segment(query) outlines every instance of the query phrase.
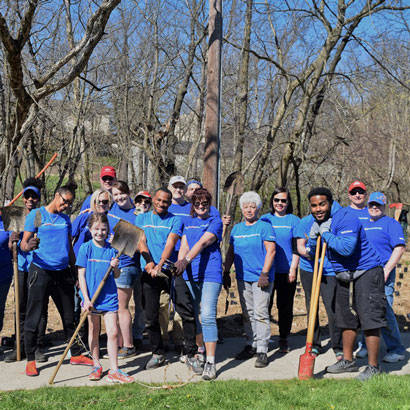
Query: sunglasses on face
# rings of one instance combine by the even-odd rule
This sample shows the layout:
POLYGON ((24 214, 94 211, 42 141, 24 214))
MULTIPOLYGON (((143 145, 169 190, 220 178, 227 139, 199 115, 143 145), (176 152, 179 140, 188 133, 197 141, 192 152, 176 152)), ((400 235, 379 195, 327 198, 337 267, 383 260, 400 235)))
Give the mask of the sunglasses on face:
POLYGON ((151 204, 151 201, 147 199, 148 200, 138 199, 140 200, 136 200, 137 205, 138 204, 142 204, 149 205, 151 204))
POLYGON ((285 204, 287 203, 287 199, 274 198, 273 201, 276 203, 280 203, 278 202, 285 204))
POLYGON ((354 195, 358 194, 362 195, 366 194, 366 191, 362 189, 358 188, 359 189, 352 189, 354 190, 350 191, 350 195, 354 196, 354 195))
POLYGON ((98 200, 97 203, 99 205, 105 205, 109 204, 109 200, 98 200))
POLYGON ((378 203, 374 202, 372 202, 368 204, 368 207, 371 208, 378 208, 382 207, 382 205, 378 203))
POLYGON ((201 206, 203 207, 207 207, 209 204, 209 202, 205 201, 201 202, 196 202, 193 204, 195 208, 199 208, 201 206))
POLYGON ((101 178, 104 182, 113 181, 113 177, 109 176, 105 176, 101 178))
POLYGON ((24 198, 28 200, 29 199, 39 199, 39 197, 33 192, 29 192, 29 191, 23 194, 24 198))
POLYGON ((63 197, 62 194, 59 193, 59 195, 61 198, 64 204, 70 207, 72 204, 72 200, 69 200, 63 197))

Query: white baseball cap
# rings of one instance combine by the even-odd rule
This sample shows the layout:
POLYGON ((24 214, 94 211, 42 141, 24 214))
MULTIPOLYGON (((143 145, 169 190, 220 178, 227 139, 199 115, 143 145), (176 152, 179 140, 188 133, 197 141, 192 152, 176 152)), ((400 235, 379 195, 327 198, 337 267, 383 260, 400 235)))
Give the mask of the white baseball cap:
POLYGON ((186 185, 186 181, 185 181, 184 177, 180 176, 174 176, 170 178, 169 185, 172 186, 176 183, 184 183, 182 184, 186 185))

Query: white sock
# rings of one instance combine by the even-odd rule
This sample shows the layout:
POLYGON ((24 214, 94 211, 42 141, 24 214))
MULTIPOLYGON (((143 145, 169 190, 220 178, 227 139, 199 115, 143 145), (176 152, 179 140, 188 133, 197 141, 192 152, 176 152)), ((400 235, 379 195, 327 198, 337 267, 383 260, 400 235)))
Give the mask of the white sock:
POLYGON ((215 364, 215 356, 207 356, 206 361, 207 359, 207 362, 211 364, 215 364))

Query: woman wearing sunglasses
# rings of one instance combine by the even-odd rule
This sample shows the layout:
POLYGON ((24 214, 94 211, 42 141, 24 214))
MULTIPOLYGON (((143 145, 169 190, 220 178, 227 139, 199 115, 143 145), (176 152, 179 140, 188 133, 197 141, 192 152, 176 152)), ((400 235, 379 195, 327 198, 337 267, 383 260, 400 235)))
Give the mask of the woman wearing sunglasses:
MULTIPOLYGON (((119 259, 120 260, 119 267, 121 273, 119 277, 115 279, 118 291, 119 308, 118 312, 119 326, 122 338, 122 347, 118 352, 118 358, 128 358, 136 355, 136 350, 133 344, 132 329, 132 321, 131 314, 129 310, 129 302, 131 298, 135 281, 140 279, 141 272, 138 252, 132 258, 126 255, 122 255, 119 259)), ((118 180, 112 184, 112 193, 114 204, 107 215, 111 232, 113 235, 113 230, 117 223, 122 219, 134 225, 135 219, 135 207, 130 195, 130 190, 126 182, 118 180)))
POLYGON ((300 221, 298 217, 292 214, 293 209, 290 194, 287 188, 281 187, 276 187, 270 198, 271 212, 262 216, 261 220, 265 221, 271 224, 275 232, 276 240, 276 251, 274 263, 275 269, 275 278, 274 285, 270 300, 269 311, 271 316, 274 294, 276 290, 276 302, 278 313, 279 335, 280 335, 279 344, 280 352, 285 353, 289 352, 288 341, 288 337, 290 333, 293 320, 293 305, 296 288, 296 284, 297 270, 299 262, 299 257, 296 250, 296 243, 294 231, 300 221))
MULTIPOLYGON (((222 234, 222 220, 218 217, 210 216, 210 209, 212 198, 210 193, 205 188, 198 188, 192 195, 191 217, 184 219, 184 227, 178 259, 175 265, 178 274, 184 273, 184 278, 193 298, 197 325, 196 334, 202 333, 206 351, 206 359, 202 374, 203 380, 211 380, 216 378, 215 354, 218 337, 216 319, 218 298, 222 285, 222 259, 219 245, 222 234), (201 323, 198 318, 200 313, 201 323)), ((195 367, 194 372, 199 373, 195 367)))
MULTIPOLYGON (((67 185, 61 187, 57 190, 51 203, 38 209, 33 209, 26 217, 23 238, 20 245, 20 249, 25 252, 32 252, 32 261, 29 268, 28 277, 28 291, 24 333, 25 352, 27 357, 26 375, 35 377, 39 374, 36 366, 35 353, 37 346, 37 333, 42 313, 45 298, 51 295, 59 311, 62 320, 66 338, 70 339, 75 329, 74 322, 74 285, 76 278, 75 257, 72 245, 72 226, 69 217, 64 213, 74 202, 76 185, 67 185)), ((81 348, 75 343, 71 349, 72 355, 69 363, 76 365, 94 365, 92 360, 80 354, 81 348)))
POLYGON ((275 255, 275 234, 272 226, 268 223, 259 219, 258 214, 262 206, 262 200, 256 192, 251 191, 243 193, 239 201, 244 221, 234 226, 230 237, 230 245, 226 255, 224 269, 224 287, 228 289, 231 285, 230 270, 232 263, 234 263, 241 306, 244 318, 244 327, 247 338, 247 345, 235 358, 239 360, 246 360, 256 356, 255 367, 262 368, 268 366, 268 345, 271 333, 268 307, 275 274, 273 262, 275 255))

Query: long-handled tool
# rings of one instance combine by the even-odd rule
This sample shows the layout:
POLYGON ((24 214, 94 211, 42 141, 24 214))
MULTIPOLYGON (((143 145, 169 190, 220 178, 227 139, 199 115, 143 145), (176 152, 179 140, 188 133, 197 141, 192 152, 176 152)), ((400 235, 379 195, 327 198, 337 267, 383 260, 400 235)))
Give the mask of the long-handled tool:
MULTIPOLYGON (((12 255, 13 253, 13 272, 14 290, 15 312, 15 323, 16 345, 16 357, 17 361, 21 361, 21 346, 20 339, 21 341, 20 328, 20 302, 19 297, 20 293, 19 290, 18 269, 17 242, 13 242, 12 255)), ((25 208, 16 206, 8 206, 0 209, 1 216, 3 221, 5 231, 13 231, 18 233, 24 231, 24 225, 26 212, 25 208)))
POLYGON ((317 265, 319 254, 318 249, 320 246, 321 239, 319 235, 316 248, 315 260, 314 275, 312 284, 312 288, 310 308, 305 353, 301 355, 299 361, 298 378, 301 380, 305 380, 310 379, 313 375, 315 359, 315 355, 312 354, 312 348, 315 325, 319 299, 321 281, 323 269, 326 250, 326 243, 323 243, 321 254, 320 266, 317 269, 317 265))
MULTIPOLYGON (((229 175, 225 181, 224 188, 223 186, 223 191, 226 192, 226 200, 225 213, 229 214, 233 198, 238 196, 243 193, 243 189, 244 181, 243 176, 240 171, 235 171, 229 175)), ((223 228, 222 238, 224 238, 226 233, 226 225, 224 225, 223 228)))
MULTIPOLYGON (((137 227, 124 220, 120 220, 114 228, 114 237, 110 245, 118 251, 118 258, 123 254, 133 257, 137 249, 140 238, 143 231, 137 227)), ((53 374, 49 380, 49 384, 52 385, 59 369, 61 366, 68 352, 75 340, 83 324, 87 318, 89 311, 84 311, 81 315, 79 323, 72 336, 62 356, 61 357, 53 374)), ((111 265, 107 270, 92 298, 90 303, 94 304, 106 282, 111 272, 112 269, 111 265)))

